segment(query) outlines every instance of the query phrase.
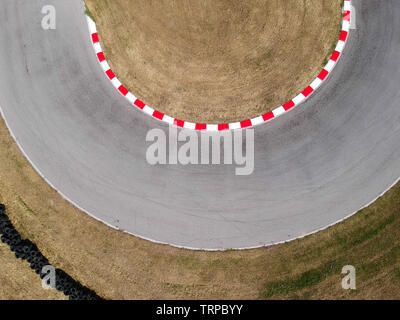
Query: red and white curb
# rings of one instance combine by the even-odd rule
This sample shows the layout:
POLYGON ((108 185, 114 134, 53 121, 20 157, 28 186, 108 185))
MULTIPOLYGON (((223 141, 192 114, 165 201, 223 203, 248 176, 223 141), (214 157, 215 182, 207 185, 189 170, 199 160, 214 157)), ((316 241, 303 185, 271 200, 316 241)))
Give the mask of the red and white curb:
POLYGON ((334 68, 342 54, 346 44, 350 30, 351 10, 352 12, 351 0, 344 0, 344 15, 340 37, 334 52, 329 61, 321 72, 311 84, 297 96, 281 106, 269 112, 254 118, 238 122, 222 124, 213 124, 193 123, 171 117, 150 107, 143 102, 130 92, 127 89, 118 79, 107 62, 100 43, 95 22, 87 15, 87 20, 92 41, 95 52, 102 68, 114 87, 134 106, 151 116, 159 120, 178 127, 195 130, 217 131, 228 130, 252 127, 272 120, 289 111, 303 102, 315 92, 327 78, 334 68))

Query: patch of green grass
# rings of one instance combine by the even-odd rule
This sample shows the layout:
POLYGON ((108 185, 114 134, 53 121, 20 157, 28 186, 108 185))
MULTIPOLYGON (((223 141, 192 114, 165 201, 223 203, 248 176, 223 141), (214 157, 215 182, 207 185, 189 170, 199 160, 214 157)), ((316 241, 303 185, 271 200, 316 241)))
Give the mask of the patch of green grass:
POLYGON ((19 203, 30 213, 36 216, 37 216, 37 213, 30 208, 23 200, 22 198, 18 196, 17 198, 19 203))
POLYGON ((192 270, 200 268, 199 267, 199 263, 197 260, 197 259, 191 257, 183 256, 178 259, 179 264, 180 264, 192 270))
POLYGON ((96 21, 93 14, 92 14, 88 8, 88 7, 85 3, 85 14, 91 18, 95 23, 96 21))
POLYGON ((165 283, 164 282, 164 286, 167 288, 172 289, 181 289, 184 287, 180 284, 172 283, 167 283, 169 282, 165 283))
POLYGON ((337 43, 334 43, 331 47, 329 51, 328 56, 324 59, 322 63, 322 67, 324 68, 329 61, 336 47, 337 43))
MULTIPOLYGON (((337 276, 340 282, 341 267, 350 264, 356 267, 358 282, 363 283, 376 279, 375 284, 376 287, 382 274, 396 281, 400 278, 400 273, 397 266, 400 260, 400 247, 396 233, 399 227, 400 199, 400 183, 386 194, 380 198, 371 206, 358 212, 355 216, 331 228, 331 240, 324 244, 320 253, 318 247, 299 253, 293 261, 288 261, 281 259, 279 270, 280 280, 271 280, 267 278, 260 294, 261 298, 281 297, 289 294, 293 297, 304 298, 313 291, 303 289, 318 288, 328 277, 337 276), (295 276, 292 270, 298 263, 305 263, 310 267, 295 276), (318 264, 318 260, 325 256, 327 263, 318 264), (310 262, 305 262, 306 256, 310 262), (353 224, 352 228, 345 227, 353 224), (333 253, 327 253, 329 249, 333 253)), ((289 248, 296 247, 295 243, 288 243, 289 248)), ((349 295, 357 295, 357 292, 348 292, 349 295)))
MULTIPOLYGON (((270 282, 266 284, 263 296, 265 298, 292 293, 315 286, 322 282, 327 278, 335 274, 340 274, 341 270, 339 266, 343 266, 349 263, 343 258, 338 258, 337 260, 328 262, 320 267, 306 271, 294 277, 279 281, 270 282)), ((341 246, 342 248, 341 252, 345 253, 350 249, 355 247, 376 236, 380 235, 384 229, 394 223, 399 218, 395 215, 391 215, 380 223, 377 227, 367 230, 360 228, 355 231, 350 233, 344 237, 337 237, 337 245, 341 246)), ((399 256, 399 246, 397 246, 384 255, 377 261, 361 264, 359 269, 364 275, 370 275, 370 276, 379 274, 381 267, 395 264, 399 256)), ((345 257, 346 253, 342 256, 345 257)))
POLYGON ((368 230, 363 229, 365 228, 359 228, 349 234, 344 238, 340 238, 340 242, 343 249, 348 249, 357 246, 379 234, 383 230, 388 226, 395 222, 397 219, 396 215, 392 215, 381 221, 375 228, 368 230))
MULTIPOLYGON (((357 277, 360 279, 362 278, 367 279, 371 278, 380 274, 383 269, 387 266, 391 266, 396 265, 397 262, 400 261, 400 246, 398 245, 388 250, 383 254, 370 262, 361 264, 357 269, 359 275, 361 275, 357 277)), ((394 280, 396 277, 396 273, 393 276, 394 280)), ((381 250, 384 251, 384 249, 381 250)))
POLYGON ((264 292, 264 297, 269 298, 278 295, 286 294, 297 291, 316 285, 324 280, 329 276, 340 271, 337 262, 331 261, 318 268, 307 271, 295 277, 291 278, 281 281, 277 281, 268 283, 264 292))
POLYGON ((394 278, 398 281, 400 281, 400 270, 396 270, 394 273, 394 278))

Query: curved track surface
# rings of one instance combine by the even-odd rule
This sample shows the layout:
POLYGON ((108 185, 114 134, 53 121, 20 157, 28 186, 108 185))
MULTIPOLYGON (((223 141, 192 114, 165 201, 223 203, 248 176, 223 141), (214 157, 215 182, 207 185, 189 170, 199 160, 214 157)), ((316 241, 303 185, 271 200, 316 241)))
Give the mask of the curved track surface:
POLYGON ((146 144, 145 139, 148 130, 165 125, 130 107, 125 98, 119 95, 103 73, 93 51, 81 0, 32 0, 28 1, 2 0, 0 6, 0 105, 8 125, 31 162, 52 185, 76 205, 107 223, 144 238, 184 247, 213 249, 257 247, 299 237, 325 227, 353 213, 387 190, 400 177, 400 39, 397 33, 400 28, 400 2, 396 0, 366 0, 353 2, 357 10, 357 30, 352 30, 344 55, 332 75, 314 96, 298 108, 270 123, 255 128, 255 170, 251 176, 235 176, 233 166, 150 166, 145 159, 146 144), (57 8, 57 30, 45 31, 41 28, 41 7, 51 3, 57 8))

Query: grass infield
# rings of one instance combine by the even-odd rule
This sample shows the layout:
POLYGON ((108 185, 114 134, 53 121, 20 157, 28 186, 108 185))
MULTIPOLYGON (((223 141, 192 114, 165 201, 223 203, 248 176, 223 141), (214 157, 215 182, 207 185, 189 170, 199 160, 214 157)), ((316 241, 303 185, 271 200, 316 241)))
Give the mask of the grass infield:
POLYGON ((338 40, 343 17, 342 12, 343 0, 287 0, 283 1, 257 0, 240 1, 218 0, 187 1, 183 0, 86 0, 88 12, 96 21, 104 52, 111 67, 119 79, 129 90, 148 105, 172 117, 197 123, 224 123, 246 120, 265 113, 285 103, 299 94, 317 77, 333 52, 338 40))

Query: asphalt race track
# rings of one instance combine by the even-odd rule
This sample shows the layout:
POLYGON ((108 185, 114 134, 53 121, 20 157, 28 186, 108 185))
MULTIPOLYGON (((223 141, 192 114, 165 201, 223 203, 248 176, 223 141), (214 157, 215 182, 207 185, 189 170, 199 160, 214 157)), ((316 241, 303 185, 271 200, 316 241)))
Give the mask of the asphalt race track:
POLYGON ((64 196, 91 215, 113 226, 149 240, 190 248, 217 249, 258 247, 296 238, 326 227, 354 213, 375 199, 395 183, 400 174, 400 0, 374 0, 352 1, 357 10, 357 30, 352 30, 344 54, 332 75, 312 97, 292 111, 269 123, 255 128, 255 170, 251 176, 235 176, 234 166, 224 165, 204 166, 183 165, 151 166, 146 161, 146 135, 149 130, 158 127, 167 129, 166 125, 133 108, 114 88, 101 69, 93 50, 81 0, 1 0, 0 8, 0 105, 7 124, 26 155, 38 171, 64 196), (57 30, 41 29, 42 7, 49 4, 57 8, 57 30))

